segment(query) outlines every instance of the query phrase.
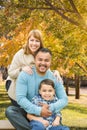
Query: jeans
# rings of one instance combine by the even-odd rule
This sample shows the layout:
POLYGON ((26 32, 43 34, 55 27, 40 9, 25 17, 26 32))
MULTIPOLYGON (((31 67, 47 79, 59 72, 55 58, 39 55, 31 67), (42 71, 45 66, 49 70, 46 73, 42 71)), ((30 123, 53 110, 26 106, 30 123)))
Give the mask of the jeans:
POLYGON ((33 120, 31 120, 30 123, 29 123, 32 128, 32 130, 45 130, 46 128, 41 122, 33 120))
POLYGON ((6 113, 6 116, 11 123, 16 129, 17 130, 31 130, 31 128, 29 124, 29 122, 26 117, 26 113, 22 108, 14 106, 9 106, 6 110, 5 115, 6 113))
MULTIPOLYGON (((11 80, 7 80, 5 84, 6 91, 8 92, 8 90, 10 86, 12 81, 11 80)), ((11 98, 9 96, 9 98, 11 101, 12 105, 17 106, 19 106, 17 102, 11 98)))
POLYGON ((32 128, 32 130, 70 130, 69 127, 61 125, 57 126, 53 126, 49 127, 48 125, 47 129, 41 122, 35 120, 31 120, 29 123, 32 128))
POLYGON ((60 125, 58 126, 53 126, 50 128, 48 129, 51 130, 70 130, 69 127, 60 125))

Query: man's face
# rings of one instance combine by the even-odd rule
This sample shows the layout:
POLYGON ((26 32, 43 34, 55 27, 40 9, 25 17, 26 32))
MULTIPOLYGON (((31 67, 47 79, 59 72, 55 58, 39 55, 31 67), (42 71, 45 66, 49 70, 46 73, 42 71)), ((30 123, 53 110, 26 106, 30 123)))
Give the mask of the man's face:
POLYGON ((44 52, 38 52, 38 53, 35 58, 35 61, 36 69, 38 73, 38 74, 43 75, 44 75, 46 71, 50 68, 51 62, 51 55, 47 52, 48 53, 44 52))

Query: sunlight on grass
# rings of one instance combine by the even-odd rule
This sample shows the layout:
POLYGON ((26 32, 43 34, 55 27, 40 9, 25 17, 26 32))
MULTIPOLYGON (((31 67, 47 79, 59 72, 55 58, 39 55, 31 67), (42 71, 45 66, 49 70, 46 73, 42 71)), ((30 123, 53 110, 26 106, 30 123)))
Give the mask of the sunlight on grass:
POLYGON ((82 127, 86 127, 87 129, 87 108, 82 106, 82 105, 75 104, 73 103, 74 104, 69 104, 66 108, 62 110, 63 122, 63 124, 65 124, 69 126, 78 127, 76 126, 82 127))

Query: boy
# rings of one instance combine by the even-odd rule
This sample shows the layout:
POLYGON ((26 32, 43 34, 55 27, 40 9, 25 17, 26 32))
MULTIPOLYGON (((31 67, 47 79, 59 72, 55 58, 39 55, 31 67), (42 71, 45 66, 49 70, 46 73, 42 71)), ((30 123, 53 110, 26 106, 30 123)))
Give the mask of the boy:
MULTIPOLYGON (((39 94, 32 99, 32 103, 39 106, 44 106, 49 108, 50 110, 50 104, 52 103, 56 103, 54 102, 58 101, 58 98, 56 97, 54 83, 53 81, 49 79, 44 79, 46 80, 42 80, 39 87, 39 94)), ((56 126, 60 125, 61 114, 59 111, 58 113, 54 113, 50 116, 46 118, 41 117, 30 114, 27 114, 27 118, 30 120, 30 124, 32 128, 32 130, 42 130, 46 129, 47 130, 51 128, 52 127, 58 127, 56 126)))

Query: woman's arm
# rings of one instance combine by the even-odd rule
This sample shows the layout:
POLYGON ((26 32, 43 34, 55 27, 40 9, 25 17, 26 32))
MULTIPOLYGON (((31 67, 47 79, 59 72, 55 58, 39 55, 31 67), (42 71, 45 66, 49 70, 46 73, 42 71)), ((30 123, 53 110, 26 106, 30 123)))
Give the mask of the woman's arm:
MULTIPOLYGON (((21 69, 21 65, 20 61, 21 57, 19 55, 20 52, 18 51, 14 56, 10 65, 9 69, 8 70, 8 74, 11 78, 16 79, 18 76, 22 68, 21 69)), ((21 54, 20 53, 20 55, 21 55, 21 54)))
POLYGON ((22 71, 23 69, 23 71, 29 73, 27 74, 32 74, 33 73, 31 64, 33 63, 33 56, 30 55, 26 56, 25 57, 24 53, 22 49, 18 51, 14 56, 10 66, 8 70, 8 73, 11 78, 16 79, 18 76, 21 70, 22 71))

